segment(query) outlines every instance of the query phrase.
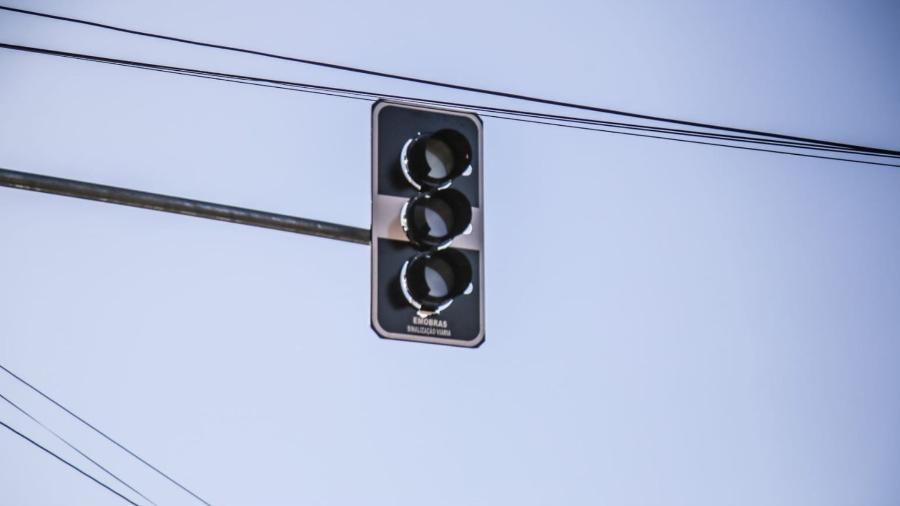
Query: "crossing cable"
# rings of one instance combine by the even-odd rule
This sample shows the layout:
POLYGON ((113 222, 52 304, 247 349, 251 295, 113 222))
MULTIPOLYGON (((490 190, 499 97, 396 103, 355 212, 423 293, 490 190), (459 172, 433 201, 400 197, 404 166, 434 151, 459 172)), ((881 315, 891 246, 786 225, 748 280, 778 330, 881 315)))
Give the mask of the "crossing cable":
MULTIPOLYGON (((900 165, 845 158, 817 156, 800 153, 766 149, 756 149, 737 145, 695 141, 656 135, 641 135, 614 130, 576 126, 578 124, 583 124, 620 129, 660 133, 744 143, 766 145, 815 151, 839 153, 890 159, 900 159, 900 155, 862 153, 855 150, 825 147, 803 143, 765 140, 758 138, 716 134, 696 131, 655 127, 649 126, 524 111, 395 95, 361 92, 352 90, 336 91, 341 89, 294 82, 290 87, 288 81, 280 81, 281 84, 265 84, 256 81, 279 81, 188 69, 165 69, 139 64, 102 62, 134 68, 243 84, 373 102, 384 98, 415 104, 461 108, 480 113, 485 117, 551 126, 640 137, 771 153, 894 167, 900 167, 900 165), (525 120, 517 117, 545 119, 550 121, 525 120)), ((98 61, 88 58, 74 58, 89 61, 98 61)))
POLYGON ((12 427, 0 419, 0 425, 1 425, 15 434, 68 466, 122 499, 133 506, 141 506, 130 499, 107 485, 93 476, 53 452, 12 427))
MULTIPOLYGON (((136 459, 179 488, 207 506, 211 506, 211 504, 159 469, 151 464, 105 433, 79 416, 69 409, 15 373, 0 363, 0 368, 12 377, 56 406, 86 426, 136 459)), ((105 487, 110 488, 85 473, 39 445, 32 441, 32 443, 51 454, 105 487)), ((5 424, 2 424, 14 432, 18 432, 5 424)), ((129 503, 137 505, 126 498, 129 503)), ((118 495, 122 495, 112 490, 118 495)), ((20 434, 23 437, 28 438, 20 434)))
POLYGON ((717 134, 679 129, 674 129, 542 113, 435 100, 302 83, 236 74, 232 74, 119 59, 10 44, 0 43, 1 48, 114 65, 245 84, 370 101, 386 98, 414 103, 456 107, 475 111, 504 114, 482 114, 488 117, 553 126, 689 143, 812 158, 893 167, 900 167, 896 164, 761 148, 675 138, 667 136, 630 133, 613 130, 580 126, 560 123, 564 121, 582 124, 606 126, 614 128, 720 140, 731 142, 771 145, 780 147, 850 154, 895 159, 900 158, 900 154, 881 154, 863 153, 853 149, 826 147, 800 142, 768 140, 751 137, 717 134), (521 118, 538 118, 552 121, 539 121, 521 118))
POLYGON ((730 145, 708 142, 676 138, 656 135, 640 134, 574 125, 532 120, 525 120, 514 118, 497 116, 489 114, 482 114, 482 116, 538 124, 589 131, 609 133, 628 136, 632 136, 711 146, 724 147, 735 149, 795 156, 809 158, 848 162, 890 167, 895 167, 900 168, 900 164, 882 163, 862 160, 834 157, 815 155, 804 153, 790 152, 777 150, 736 145, 730 145))
MULTIPOLYGON (((296 91, 304 91, 308 93, 369 101, 387 98, 394 100, 427 105, 462 108, 477 112, 491 112, 505 115, 544 119, 556 122, 567 122, 603 126, 628 130, 636 130, 755 144, 760 144, 828 152, 833 152, 876 157, 900 159, 899 155, 865 153, 850 149, 826 147, 810 143, 769 140, 760 138, 654 126, 545 113, 437 100, 372 92, 277 80, 179 67, 173 67, 134 61, 112 59, 108 58, 12 45, 0 43, 0 47, 27 51, 32 50, 37 53, 140 69, 245 84, 296 91), (259 82, 273 83, 267 85, 259 82)), ((571 127, 571 125, 543 122, 532 122, 545 125, 564 127, 571 127)), ((484 116, 510 120, 514 118, 485 114, 484 116)), ((584 128, 588 130, 612 133, 621 133, 616 131, 584 128)), ((651 136, 656 139, 668 139, 665 137, 651 136)), ((707 144, 717 146, 721 144, 707 144)))
POLYGON ((107 474, 154 506, 157 506, 155 502, 151 500, 139 491, 111 471, 93 459, 71 443, 55 431, 40 421, 27 411, 1 393, 0 398, 5 401, 45 430, 50 433, 60 441, 99 468, 107 474))
POLYGON ((846 149, 874 154, 883 154, 898 155, 900 151, 877 148, 832 141, 739 128, 630 112, 607 108, 490 89, 433 80, 304 58, 293 57, 279 54, 143 31, 71 17, 0 5, 0 10, 78 24, 123 33, 162 40, 292 62, 379 77, 445 88, 543 104, 633 118, 752 135, 784 140, 809 143, 846 149))
POLYGON ((510 115, 605 126, 626 129, 651 131, 677 135, 702 137, 730 141, 772 145, 785 147, 889 158, 900 158, 900 151, 896 155, 864 153, 851 149, 826 147, 810 143, 769 140, 759 138, 653 126, 609 121, 591 118, 577 117, 453 102, 443 101, 341 88, 225 73, 127 60, 3 43, 0 43, 0 48, 15 50, 142 69, 248 84, 259 83, 267 83, 274 88, 302 88, 310 93, 368 100, 386 98, 424 104, 463 108, 475 111, 492 112, 510 115))
MULTIPOLYGON (((517 116, 533 117, 556 121, 561 121, 605 126, 625 129, 640 130, 756 144, 764 144, 785 147, 891 158, 900 158, 900 152, 884 150, 879 154, 847 148, 835 148, 807 142, 793 142, 735 135, 616 122, 589 118, 568 116, 477 105, 370 92, 302 83, 192 69, 110 58, 8 44, 0 44, 3 48, 124 66, 169 73, 181 74, 218 80, 250 84, 262 82, 269 83, 267 87, 278 88, 298 87, 303 88, 309 93, 336 96, 344 96, 345 98, 366 97, 371 100, 386 98, 424 104, 464 108, 476 111, 493 112, 517 116)), ((569 125, 556 125, 544 122, 535 122, 541 124, 565 127, 569 125)), ((618 133, 599 129, 581 129, 613 133, 618 133)), ((657 139, 667 139, 666 137, 646 136, 657 139)), ((716 146, 721 144, 705 143, 698 143, 716 146)))

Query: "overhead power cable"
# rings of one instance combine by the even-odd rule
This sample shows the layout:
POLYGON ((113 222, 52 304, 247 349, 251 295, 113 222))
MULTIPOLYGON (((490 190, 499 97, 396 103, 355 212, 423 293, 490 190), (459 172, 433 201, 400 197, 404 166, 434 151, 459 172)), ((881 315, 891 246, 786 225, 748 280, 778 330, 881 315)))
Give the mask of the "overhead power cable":
MULTIPOLYGON (((62 410, 75 419, 143 464, 182 490, 207 506, 211 506, 211 504, 173 478, 148 462, 107 434, 88 422, 35 386, 13 372, 0 363, 0 368, 12 377, 62 410)), ((10 430, 14 430, 7 426, 10 430)))
POLYGON ((803 153, 758 148, 729 144, 696 141, 659 135, 638 134, 609 129, 578 126, 585 124, 619 129, 661 133, 688 137, 720 140, 737 143, 757 144, 822 152, 840 153, 888 159, 900 159, 900 155, 862 153, 855 150, 825 147, 796 142, 775 141, 750 137, 716 134, 690 130, 663 128, 634 124, 516 110, 387 94, 382 94, 299 83, 182 68, 168 69, 146 64, 116 63, 88 58, 72 57, 87 61, 96 61, 133 68, 256 86, 373 102, 382 99, 389 99, 416 104, 461 108, 481 113, 483 117, 566 128, 696 144, 821 159, 894 167, 900 167, 900 165, 837 157, 812 155, 803 153), (551 121, 530 120, 521 118, 537 118, 551 121))
MULTIPOLYGON (((345 98, 369 101, 388 99, 435 106, 463 108, 478 112, 494 113, 564 122, 595 125, 631 130, 636 130, 755 144, 761 144, 811 150, 900 159, 900 155, 876 154, 861 152, 850 149, 829 147, 801 142, 771 140, 755 137, 662 127, 545 113, 429 99, 301 83, 249 76, 162 65, 126 60, 122 60, 14 45, 0 44, 3 48, 29 51, 56 56, 174 74, 245 84, 345 98)), ((538 124, 567 127, 571 125, 542 122, 533 122, 538 124)), ((584 129, 612 133, 620 132, 595 129, 584 129)), ((502 119, 514 119, 504 116, 486 116, 502 119)), ((667 138, 655 136, 651 138, 663 139, 667 138)))
POLYGON ((86 459, 103 471, 108 475, 132 491, 151 504, 155 506, 157 504, 143 494, 114 473, 83 452, 58 433, 36 418, 30 413, 7 397, 0 393, 0 399, 5 401, 18 411, 45 430, 51 434, 57 439, 86 459))
MULTIPOLYGON (((309 93, 367 100, 386 98, 431 105, 466 108, 474 111, 500 113, 515 116, 535 117, 549 120, 591 124, 625 129, 640 130, 758 144, 765 144, 785 147, 891 158, 900 158, 900 154, 894 155, 863 153, 849 149, 824 147, 819 145, 797 142, 767 140, 756 137, 709 133, 700 131, 668 128, 559 115, 427 99, 316 85, 242 75, 223 73, 125 60, 25 46, 0 43, 0 47, 4 48, 129 67, 212 79, 260 86, 264 83, 273 88, 289 89, 298 88, 309 93)), ((541 124, 566 127, 552 123, 536 122, 541 124)), ((613 133, 607 130, 585 129, 613 133)), ((666 139, 666 137, 652 136, 652 138, 666 139)))
POLYGON ((112 58, 4 43, 0 43, 1 48, 114 65, 244 84, 326 95, 359 100, 373 101, 384 98, 422 104, 462 108, 484 113, 488 117, 553 126, 697 144, 805 157, 893 167, 900 167, 896 164, 787 151, 740 146, 734 143, 761 144, 785 148, 849 154, 892 159, 900 158, 900 154, 874 154, 851 149, 828 147, 801 142, 770 140, 744 136, 716 134, 691 130, 677 129, 550 114, 461 103, 424 99, 413 97, 318 85, 250 76, 209 71, 112 58), (623 132, 618 129, 657 133, 669 135, 653 135, 623 132), (690 140, 691 137, 726 141, 724 143, 690 140), (582 126, 586 124, 608 128, 593 128, 582 126), (685 137, 689 139, 676 138, 672 135, 685 137), (543 119, 549 121, 538 121, 533 118, 543 119))
POLYGON ((64 459, 52 451, 46 448, 1 420, 0 425, 1 425, 16 435, 42 450, 102 487, 108 491, 114 494, 133 506, 141 506, 130 499, 119 492, 113 489, 101 481, 70 462, 64 459))
POLYGON ((409 82, 530 102, 652 121, 717 130, 798 142, 803 142, 876 154, 900 155, 900 151, 856 145, 852 144, 777 133, 698 122, 630 112, 596 106, 538 97, 528 95, 433 80, 305 58, 301 58, 267 52, 155 33, 128 28, 71 17, 0 5, 0 9, 12 12, 72 23, 139 36, 209 48, 251 55, 385 78, 409 82))
POLYGON ((710 146, 724 147, 741 150, 787 155, 808 158, 820 159, 864 164, 900 168, 900 164, 894 164, 827 156, 815 155, 804 153, 783 151, 730 144, 724 144, 677 138, 657 135, 641 134, 625 132, 567 124, 520 119, 483 114, 483 116, 523 122, 583 130, 654 139, 710 146))

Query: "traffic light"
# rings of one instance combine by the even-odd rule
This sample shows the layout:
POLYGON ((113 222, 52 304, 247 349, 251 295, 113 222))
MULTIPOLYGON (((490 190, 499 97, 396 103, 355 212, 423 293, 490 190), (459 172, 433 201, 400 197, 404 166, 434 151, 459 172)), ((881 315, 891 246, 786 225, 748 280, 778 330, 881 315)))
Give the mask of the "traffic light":
POLYGON ((484 293, 482 157, 482 123, 476 114, 380 100, 372 108, 372 283, 371 324, 376 333, 384 338, 469 347, 479 346, 484 340, 484 293))

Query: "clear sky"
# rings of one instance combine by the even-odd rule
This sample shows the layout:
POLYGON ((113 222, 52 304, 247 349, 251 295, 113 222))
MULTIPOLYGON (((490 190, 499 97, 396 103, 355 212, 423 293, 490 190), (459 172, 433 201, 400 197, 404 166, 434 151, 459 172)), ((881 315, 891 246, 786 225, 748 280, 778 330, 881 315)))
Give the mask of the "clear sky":
MULTIPOLYGON (((366 246, 0 188, 0 361, 216 505, 897 505, 900 492, 900 170, 584 132, 485 118, 486 344, 476 351, 379 340, 369 328, 369 252, 366 246)), ((900 4, 893 2, 398 2, 217 2, 8 1, 4 3, 141 29, 424 77, 641 112, 900 149, 900 4)), ((369 104, 0 50, 0 167, 92 181, 368 227, 369 221, 369 104)), ((0 41, 133 59, 493 105, 524 104, 161 42, 0 12, 0 41)), ((6 505, 121 504, 117 498, 6 431, 0 431, 0 503, 6 505)), ((159 504, 193 504, 190 498, 0 373, 0 391, 109 466, 159 504)), ((102 473, 2 401, 0 418, 98 476, 102 473)))

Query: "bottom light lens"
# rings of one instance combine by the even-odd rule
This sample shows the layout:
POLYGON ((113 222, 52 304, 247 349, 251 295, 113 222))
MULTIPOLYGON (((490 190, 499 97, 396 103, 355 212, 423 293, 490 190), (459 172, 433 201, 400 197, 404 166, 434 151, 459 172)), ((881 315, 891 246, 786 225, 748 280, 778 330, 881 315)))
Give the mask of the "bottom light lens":
POLYGON ((454 249, 447 249, 421 254, 411 259, 404 264, 401 274, 401 285, 405 297, 420 313, 431 314, 438 313, 450 305, 453 299, 470 291, 473 277, 471 264, 464 254, 454 249))

